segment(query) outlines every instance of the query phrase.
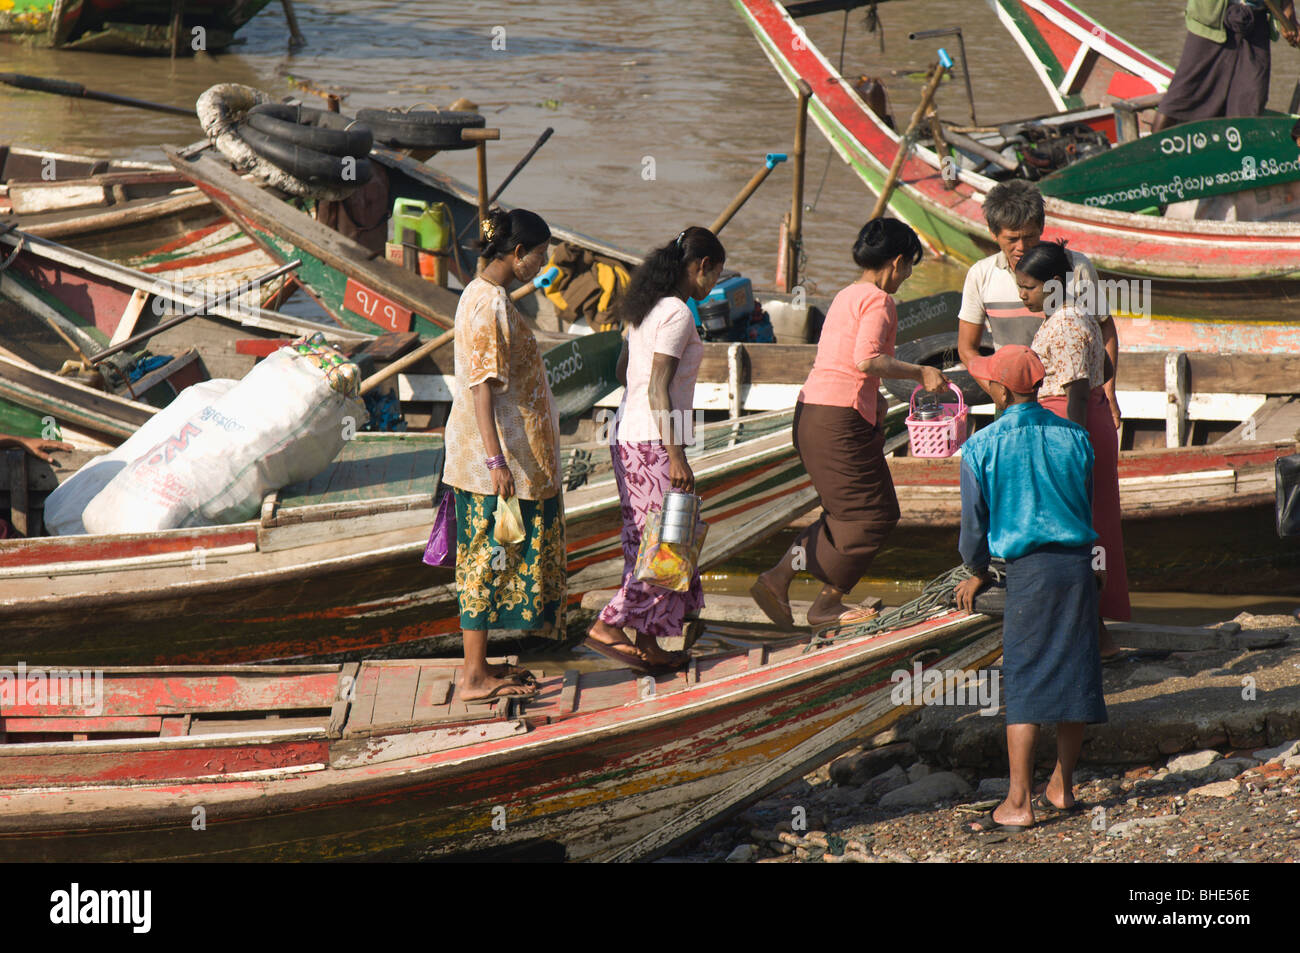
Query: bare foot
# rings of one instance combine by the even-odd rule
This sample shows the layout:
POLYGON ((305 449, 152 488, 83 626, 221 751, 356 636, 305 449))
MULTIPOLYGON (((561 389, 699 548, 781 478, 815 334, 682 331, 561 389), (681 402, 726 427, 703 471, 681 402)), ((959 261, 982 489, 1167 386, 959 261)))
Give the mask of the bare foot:
POLYGON ((993 818, 998 824, 1023 826, 1033 826, 1035 821, 1031 805, 1027 803, 1023 808, 1012 808, 1005 799, 1001 804, 996 807, 993 812, 993 818))
POLYGON ((652 666, 664 668, 680 668, 689 662, 690 656, 688 652, 668 652, 659 647, 657 638, 638 633, 635 646, 645 660, 652 666))
POLYGON ((643 669, 654 665, 639 646, 628 640, 623 630, 598 619, 588 630, 588 638, 614 651, 618 656, 622 656, 626 663, 634 668, 643 669))
POLYGON ((469 679, 462 675, 458 688, 459 700, 464 702, 507 697, 530 697, 536 694, 536 687, 524 685, 512 679, 489 676, 479 679, 469 679))

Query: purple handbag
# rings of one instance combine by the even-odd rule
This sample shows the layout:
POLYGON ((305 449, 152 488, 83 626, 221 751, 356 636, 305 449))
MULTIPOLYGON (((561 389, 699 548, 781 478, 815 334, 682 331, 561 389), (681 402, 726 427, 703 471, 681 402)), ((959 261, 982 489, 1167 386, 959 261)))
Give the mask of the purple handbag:
POLYGON ((424 563, 431 566, 452 567, 456 562, 456 546, 457 528, 454 496, 453 491, 449 490, 443 494, 434 522, 433 527, 423 558, 424 563))

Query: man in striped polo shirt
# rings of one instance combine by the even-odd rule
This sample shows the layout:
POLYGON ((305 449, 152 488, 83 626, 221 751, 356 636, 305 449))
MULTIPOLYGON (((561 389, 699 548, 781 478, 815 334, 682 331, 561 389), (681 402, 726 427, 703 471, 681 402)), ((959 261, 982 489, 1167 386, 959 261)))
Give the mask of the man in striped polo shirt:
MULTIPOLYGON (((1021 302, 1014 270, 1022 255, 1040 242, 1045 225, 1045 210, 1042 195, 1034 185, 1024 180, 1012 180, 996 185, 985 197, 983 209, 988 227, 1001 251, 972 265, 965 280, 959 318, 958 354, 967 367, 979 354, 979 342, 987 322, 996 349, 1012 344, 1030 346, 1044 316, 1030 312, 1021 302)), ((1118 338, 1094 266, 1082 253, 1068 251, 1073 266, 1075 305, 1095 316, 1101 328, 1104 346, 1113 366, 1118 367, 1118 338)), ((1115 393, 1114 376, 1104 386, 1117 429, 1121 420, 1115 393)))

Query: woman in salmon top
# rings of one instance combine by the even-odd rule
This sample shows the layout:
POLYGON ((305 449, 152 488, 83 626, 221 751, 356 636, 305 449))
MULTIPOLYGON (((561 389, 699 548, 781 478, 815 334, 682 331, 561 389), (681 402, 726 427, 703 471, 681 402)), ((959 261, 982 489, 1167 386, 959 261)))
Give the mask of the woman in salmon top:
POLYGON ((861 229, 853 249, 854 261, 863 269, 860 279, 839 292, 828 310, 813 366, 795 406, 793 441, 824 507, 821 517, 801 534, 775 567, 760 575, 750 592, 759 606, 777 624, 790 630, 794 625, 787 591, 797 572, 805 569, 825 584, 808 611, 807 622, 816 630, 853 624, 869 618, 875 610, 843 604, 844 597, 856 585, 899 518, 899 507, 883 450, 883 417, 887 405, 879 390, 881 377, 914 379, 933 393, 944 389, 948 381, 937 368, 900 362, 894 356, 898 318, 892 294, 900 288, 924 253, 914 230, 894 219, 872 219, 861 229))

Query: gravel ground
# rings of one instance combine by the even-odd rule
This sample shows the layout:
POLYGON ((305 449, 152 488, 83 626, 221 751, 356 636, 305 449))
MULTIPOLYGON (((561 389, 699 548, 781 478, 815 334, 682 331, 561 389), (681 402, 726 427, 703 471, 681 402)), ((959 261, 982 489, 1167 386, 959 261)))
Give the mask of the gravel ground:
MULTIPOLYGON (((1000 802, 1000 796, 990 794, 1006 781, 988 778, 982 785, 968 774, 941 772, 916 763, 907 774, 954 784, 952 776, 966 782, 970 793, 942 799, 927 807, 884 807, 870 802, 874 778, 860 786, 834 783, 827 768, 747 810, 737 821, 691 845, 672 859, 695 862, 988 862, 1046 861, 1157 862, 1167 861, 1300 862, 1300 755, 1254 765, 1222 781, 1205 780, 1241 766, 1213 751, 1214 761, 1199 773, 1170 772, 1166 765, 1151 765, 1106 775, 1084 769, 1075 793, 1086 808, 1078 814, 1039 817, 1034 828, 1022 834, 968 835, 965 825, 1000 802)), ((1228 758, 1256 760, 1251 752, 1228 752, 1228 758)), ((1300 754, 1300 739, 1287 747, 1300 754)))
MULTIPOLYGON (((1005 760, 976 769, 927 764, 910 740, 895 733, 888 744, 859 748, 797 781, 664 859, 668 862, 840 863, 997 862, 1298 862, 1300 854, 1300 737, 1267 747, 1192 749, 1143 765, 1082 764, 1076 772, 1075 796, 1084 808, 1075 814, 1037 815, 1035 827, 1023 833, 972 834, 966 825, 1000 803, 1006 791, 1005 760)), ((1280 625, 1288 619, 1238 616, 1248 629, 1280 625)), ((1050 771, 1050 764, 1040 763, 1035 781, 1040 789, 1050 771)), ((1300 685, 1299 653, 1289 675, 1287 681, 1300 685)))

